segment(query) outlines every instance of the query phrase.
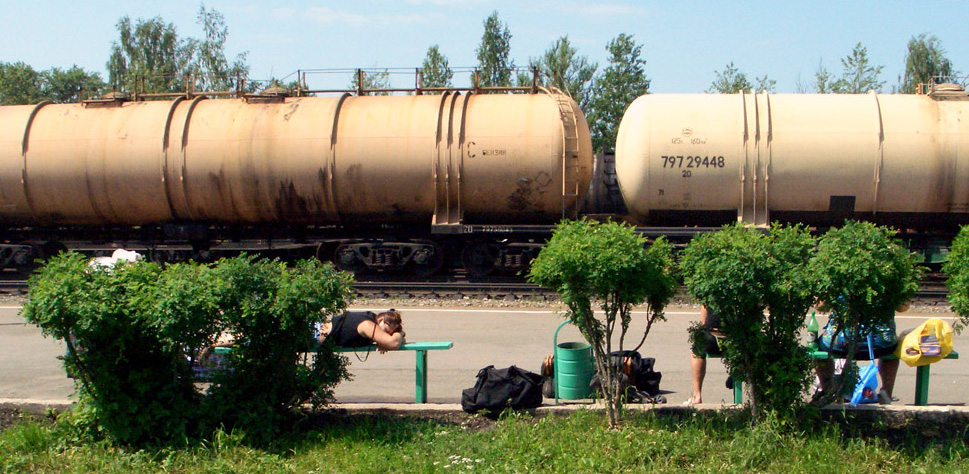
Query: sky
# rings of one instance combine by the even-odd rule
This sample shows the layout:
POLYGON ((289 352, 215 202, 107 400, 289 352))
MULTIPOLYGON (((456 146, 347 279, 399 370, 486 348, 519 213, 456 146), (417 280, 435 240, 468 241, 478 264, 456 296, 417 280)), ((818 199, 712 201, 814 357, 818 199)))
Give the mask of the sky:
MULTIPOLYGON (((957 71, 969 76, 969 1, 946 0, 736 1, 533 0, 503 1, 463 0, 357 0, 350 2, 295 0, 206 0, 205 6, 223 13, 228 30, 227 57, 247 52, 251 79, 294 78, 296 70, 391 68, 394 86, 414 85, 413 69, 420 66, 430 46, 437 44, 453 68, 473 68, 477 63, 475 51, 481 41, 484 20, 495 10, 511 33, 511 56, 517 66, 526 66, 530 58, 538 58, 557 39, 567 34, 574 47, 602 70, 608 65, 606 44, 621 33, 631 34, 641 47, 652 93, 704 93, 730 62, 751 79, 765 75, 776 81, 776 92, 787 93, 810 87, 819 64, 837 76, 842 72, 841 59, 849 55, 857 42, 866 47, 871 64, 885 66, 880 76, 888 93, 903 73, 908 40, 924 32, 937 36, 957 71)), ((107 78, 105 63, 118 36, 116 24, 120 18, 147 19, 158 16, 175 25, 180 37, 204 37, 196 18, 202 2, 176 0, 0 1, 0 62, 24 62, 38 70, 76 65, 107 78)), ((309 77, 311 88, 347 87, 349 73, 315 74, 309 77)), ((455 73, 456 86, 466 82, 466 73, 455 73)))

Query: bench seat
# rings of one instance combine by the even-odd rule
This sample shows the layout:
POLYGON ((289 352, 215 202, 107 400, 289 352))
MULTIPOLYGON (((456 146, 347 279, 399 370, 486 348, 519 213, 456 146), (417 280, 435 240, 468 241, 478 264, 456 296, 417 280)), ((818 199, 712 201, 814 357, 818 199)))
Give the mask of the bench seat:
MULTIPOLYGON (((918 366, 916 374, 915 401, 915 405, 920 406, 924 406, 928 404, 928 395, 931 363, 927 365, 918 366)), ((743 404, 743 383, 735 379, 733 384, 734 398, 734 404, 743 404)), ((813 359, 824 360, 830 358, 830 353, 823 351, 814 351, 810 354, 813 359)), ((944 359, 959 359, 959 355, 957 351, 953 350, 944 359)), ((898 359, 894 354, 890 354, 881 358, 887 360, 898 359)), ((708 354, 707 358, 720 358, 720 355, 712 355, 708 354)))
MULTIPOLYGON (((415 375, 416 382, 415 391, 415 395, 416 403, 426 403, 427 399, 427 351, 434 350, 447 350, 453 347, 453 342, 449 341, 440 341, 438 342, 422 342, 404 343, 397 351, 415 351, 416 360, 415 375)), ((377 346, 375 345, 352 348, 335 348, 334 352, 343 353, 377 351, 377 346)))

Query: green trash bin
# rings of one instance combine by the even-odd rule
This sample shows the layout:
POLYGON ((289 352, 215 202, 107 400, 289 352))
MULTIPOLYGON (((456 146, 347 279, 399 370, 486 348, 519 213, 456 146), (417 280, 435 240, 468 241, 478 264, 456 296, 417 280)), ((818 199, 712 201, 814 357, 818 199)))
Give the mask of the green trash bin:
POLYGON ((584 342, 569 342, 557 343, 558 332, 570 321, 565 321, 556 330, 553 341, 555 345, 553 364, 554 368, 556 403, 560 399, 573 400, 590 398, 592 392, 590 384, 595 371, 591 345, 584 342))

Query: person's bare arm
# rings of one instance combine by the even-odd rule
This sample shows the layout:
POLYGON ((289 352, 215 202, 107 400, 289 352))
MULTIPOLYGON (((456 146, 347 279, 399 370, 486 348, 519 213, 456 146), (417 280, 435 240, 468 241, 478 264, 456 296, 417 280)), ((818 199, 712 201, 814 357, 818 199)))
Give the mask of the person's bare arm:
POLYGON ((405 341, 405 337, 403 331, 398 331, 393 334, 388 333, 382 329, 379 325, 369 321, 365 321, 357 326, 358 333, 362 336, 372 340, 376 343, 380 352, 383 353, 389 350, 398 350, 405 341))

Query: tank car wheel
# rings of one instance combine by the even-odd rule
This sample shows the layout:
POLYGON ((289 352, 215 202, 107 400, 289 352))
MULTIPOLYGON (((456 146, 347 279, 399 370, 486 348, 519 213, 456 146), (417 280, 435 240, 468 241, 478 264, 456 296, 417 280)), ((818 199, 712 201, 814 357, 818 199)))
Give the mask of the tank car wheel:
POLYGON ((339 245, 334 252, 333 262, 337 269, 355 275, 363 274, 366 269, 365 263, 360 260, 351 246, 345 245, 339 245))
POLYGON ((412 257, 413 271, 417 276, 426 277, 434 274, 441 269, 445 260, 443 248, 440 245, 429 243, 426 246, 416 251, 412 257))
POLYGON ((471 276, 480 277, 489 275, 495 270, 497 255, 492 245, 488 243, 480 242, 478 243, 472 243, 465 247, 462 253, 462 263, 464 267, 471 276))

